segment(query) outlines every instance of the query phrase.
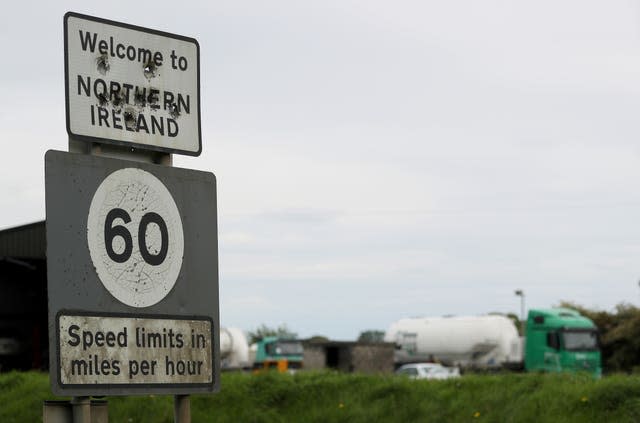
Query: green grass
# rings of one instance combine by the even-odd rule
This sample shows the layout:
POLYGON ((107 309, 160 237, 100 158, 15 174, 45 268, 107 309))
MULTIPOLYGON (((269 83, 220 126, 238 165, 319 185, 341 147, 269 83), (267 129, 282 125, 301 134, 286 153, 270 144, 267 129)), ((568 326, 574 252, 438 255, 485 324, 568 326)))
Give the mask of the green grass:
MULTIPOLYGON (((191 400, 192 422, 481 422, 640 422, 640 376, 614 375, 596 381, 585 375, 504 374, 492 375, 466 375, 459 379, 444 381, 417 381, 391 376, 352 375, 329 372, 308 373, 302 372, 293 376, 273 373, 260 375, 224 373, 221 380, 222 391, 214 395, 192 395, 191 400)), ((0 374, 0 422, 41 422, 43 399, 56 399, 50 392, 48 374, 34 372, 0 374)), ((109 397, 110 422, 173 422, 172 396, 146 396, 132 397, 109 397)))

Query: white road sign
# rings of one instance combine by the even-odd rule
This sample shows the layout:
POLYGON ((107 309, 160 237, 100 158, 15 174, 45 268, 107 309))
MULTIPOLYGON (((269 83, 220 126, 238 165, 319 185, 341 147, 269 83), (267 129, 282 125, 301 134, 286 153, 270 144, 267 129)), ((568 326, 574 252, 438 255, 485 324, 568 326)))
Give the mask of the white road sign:
POLYGON ((57 319, 60 359, 60 382, 64 385, 78 385, 95 383, 128 385, 197 383, 206 384, 213 384, 212 351, 212 321, 205 319, 197 319, 137 318, 101 315, 76 314, 72 315, 60 314, 57 319))
POLYGON ((170 193, 160 180, 147 171, 135 168, 125 168, 113 172, 101 183, 93 197, 89 210, 87 225, 87 242, 92 261, 103 285, 116 299, 132 307, 148 307, 163 299, 174 286, 182 264, 184 248, 184 238, 181 218, 175 202, 170 193))
POLYGON ((105 142, 171 153, 199 155, 201 150, 199 66, 199 45, 195 39, 69 12, 64 17, 66 106, 67 130, 71 138, 93 142, 105 142))

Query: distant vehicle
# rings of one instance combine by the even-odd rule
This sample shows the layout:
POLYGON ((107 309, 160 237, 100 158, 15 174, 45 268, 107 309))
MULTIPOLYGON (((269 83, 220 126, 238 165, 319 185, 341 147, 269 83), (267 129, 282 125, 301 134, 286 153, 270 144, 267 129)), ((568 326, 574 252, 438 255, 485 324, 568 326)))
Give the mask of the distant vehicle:
POLYGON ((17 355, 21 353, 21 344, 19 340, 15 338, 11 337, 0 337, 0 356, 10 356, 17 355))
POLYGON ((597 377, 602 376, 601 357, 597 328, 591 320, 576 311, 564 308, 543 310, 531 310, 528 315, 524 360, 525 370, 530 371, 546 371, 550 372, 573 371, 584 371, 592 373, 597 377))
POLYGON ((301 341, 293 339, 286 339, 273 336, 274 337, 265 337, 260 340, 251 346, 252 354, 254 353, 253 367, 255 370, 268 369, 276 369, 281 372, 295 370, 302 368, 304 348, 301 341))
POLYGON ((221 368, 225 370, 242 369, 250 368, 252 364, 249 359, 249 345, 244 332, 240 329, 232 327, 220 327, 220 346, 221 368))
POLYGON ((533 309, 529 311, 525 339, 520 338, 514 323, 506 317, 498 315, 402 319, 392 324, 385 334, 385 341, 396 343, 395 361, 398 366, 403 364, 437 360, 443 363, 458 366, 465 369, 499 369, 504 368, 554 372, 567 371, 587 371, 599 377, 602 371, 597 329, 592 321, 573 310, 562 308, 549 309, 533 309))
POLYGON ((0 371, 4 371, 13 369, 20 368, 18 364, 21 358, 23 351, 23 345, 17 337, 6 334, 0 334, 0 371))
POLYGON ((437 361, 449 365, 455 365, 464 368, 500 368, 503 363, 521 361, 520 340, 517 329, 511 319, 500 315, 488 315, 486 316, 438 317, 430 318, 409 318, 399 320, 391 324, 385 335, 385 341, 396 343, 395 361, 397 365, 412 363, 437 361))
POLYGON ((403 365, 396 370, 395 374, 406 376, 413 379, 434 379, 439 380, 460 377, 460 370, 456 367, 446 367, 438 363, 414 363, 403 365))

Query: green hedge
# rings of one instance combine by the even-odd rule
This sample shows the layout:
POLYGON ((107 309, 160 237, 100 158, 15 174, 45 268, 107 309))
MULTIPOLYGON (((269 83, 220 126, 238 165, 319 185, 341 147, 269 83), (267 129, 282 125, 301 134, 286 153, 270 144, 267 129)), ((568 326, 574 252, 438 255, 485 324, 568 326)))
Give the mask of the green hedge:
MULTIPOLYGON (((392 376, 353 375, 330 372, 299 373, 294 375, 272 373, 259 375, 236 373, 222 374, 221 392, 214 395, 193 395, 191 401, 192 422, 481 422, 640 422, 640 376, 612 375, 596 381, 587 375, 520 374, 466 375, 459 379, 443 381, 418 381, 392 376)), ((0 422, 41 422, 43 399, 57 399, 50 394, 48 374, 33 372, 0 374, 0 422)), ((109 397, 109 421, 130 423, 149 422, 173 422, 172 397, 147 395, 135 397, 109 397)))

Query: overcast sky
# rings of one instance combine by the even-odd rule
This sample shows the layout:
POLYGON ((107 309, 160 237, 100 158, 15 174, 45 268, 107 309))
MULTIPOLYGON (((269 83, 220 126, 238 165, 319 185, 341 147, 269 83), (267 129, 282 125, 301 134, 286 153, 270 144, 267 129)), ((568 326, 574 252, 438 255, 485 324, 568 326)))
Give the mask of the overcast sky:
POLYGON ((39 2, 28 0, 4 4, 0 40, 2 63, 0 67, 0 136, 4 150, 0 155, 0 229, 44 219, 44 154, 47 149, 67 150, 64 104, 63 14, 74 11, 196 38, 200 43, 203 152, 198 158, 175 156, 174 165, 215 172, 218 183, 221 324, 250 330, 263 323, 274 327, 283 323, 303 337, 319 334, 342 340, 355 339, 362 329, 384 329, 400 317, 481 314, 497 311, 519 313, 520 303, 513 290, 524 289, 528 307, 549 307, 563 300, 608 310, 621 302, 640 303, 640 3, 636 1, 381 1, 377 0, 156 2, 39 2))

